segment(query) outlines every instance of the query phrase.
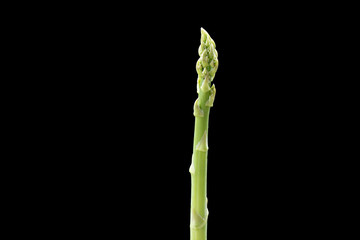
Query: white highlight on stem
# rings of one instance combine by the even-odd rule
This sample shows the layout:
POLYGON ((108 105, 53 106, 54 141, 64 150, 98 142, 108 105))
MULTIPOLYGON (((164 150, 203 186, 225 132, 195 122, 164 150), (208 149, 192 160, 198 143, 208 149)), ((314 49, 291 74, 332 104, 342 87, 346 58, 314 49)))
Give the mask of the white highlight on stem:
POLYGON ((193 164, 191 163, 189 170, 189 171, 191 174, 195 174, 195 169, 193 164))
POLYGON ((197 212, 193 209, 192 208, 191 220, 190 227, 193 229, 200 229, 204 227, 206 225, 208 217, 208 210, 205 217, 202 216, 197 212))
POLYGON ((198 77, 197 82, 197 92, 199 95, 200 91, 200 77, 198 77))
POLYGON ((194 104, 194 116, 197 117, 203 117, 204 115, 204 113, 201 109, 198 103, 199 98, 198 100, 197 98, 194 104))
POLYGON ((210 90, 211 91, 210 94, 209 98, 205 104, 205 106, 207 106, 212 107, 213 105, 216 93, 216 91, 215 84, 213 84, 210 90))
POLYGON ((208 142, 207 131, 205 130, 203 135, 201 139, 196 146, 196 150, 200 151, 205 152, 208 150, 208 142))
POLYGON ((205 80, 204 78, 202 85, 201 86, 201 90, 204 92, 208 92, 210 89, 210 81, 209 76, 205 76, 205 80))

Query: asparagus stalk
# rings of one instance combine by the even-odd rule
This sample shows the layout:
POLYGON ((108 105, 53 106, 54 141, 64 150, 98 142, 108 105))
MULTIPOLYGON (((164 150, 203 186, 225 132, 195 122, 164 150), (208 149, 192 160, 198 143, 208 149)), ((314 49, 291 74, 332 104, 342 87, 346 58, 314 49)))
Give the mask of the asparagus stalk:
POLYGON ((201 27, 201 44, 198 51, 200 57, 196 64, 196 69, 198 74, 197 85, 197 89, 198 97, 194 104, 195 127, 194 134, 194 140, 192 162, 189 170, 191 175, 191 208, 190 231, 190 240, 207 240, 207 223, 208 215, 206 190, 207 188, 207 165, 208 143, 208 131, 210 107, 213 106, 215 95, 215 84, 211 85, 218 67, 217 53, 215 43, 207 32, 201 27))

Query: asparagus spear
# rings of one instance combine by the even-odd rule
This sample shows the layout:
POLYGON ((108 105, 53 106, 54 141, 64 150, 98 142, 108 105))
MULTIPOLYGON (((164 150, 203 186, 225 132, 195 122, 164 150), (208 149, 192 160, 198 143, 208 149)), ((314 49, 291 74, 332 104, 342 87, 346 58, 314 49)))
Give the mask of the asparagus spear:
POLYGON ((213 105, 216 90, 215 89, 215 84, 211 85, 218 67, 217 52, 215 48, 215 43, 207 32, 201 27, 201 44, 198 51, 200 57, 196 64, 196 69, 198 74, 197 85, 197 89, 198 97, 195 102, 194 107, 195 124, 194 139, 192 162, 189 170, 191 175, 191 208, 190 231, 190 240, 207 240, 207 223, 208 215, 206 191, 207 185, 207 164, 208 142, 208 126, 210 109, 213 105))

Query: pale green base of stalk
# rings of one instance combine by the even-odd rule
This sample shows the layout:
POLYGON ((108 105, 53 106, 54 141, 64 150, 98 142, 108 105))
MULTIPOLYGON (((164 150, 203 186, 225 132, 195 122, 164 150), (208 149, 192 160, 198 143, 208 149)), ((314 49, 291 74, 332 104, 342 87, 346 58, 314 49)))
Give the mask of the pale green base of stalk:
POLYGON ((190 239, 193 240, 206 240, 207 238, 207 225, 201 229, 193 230, 191 230, 190 239))

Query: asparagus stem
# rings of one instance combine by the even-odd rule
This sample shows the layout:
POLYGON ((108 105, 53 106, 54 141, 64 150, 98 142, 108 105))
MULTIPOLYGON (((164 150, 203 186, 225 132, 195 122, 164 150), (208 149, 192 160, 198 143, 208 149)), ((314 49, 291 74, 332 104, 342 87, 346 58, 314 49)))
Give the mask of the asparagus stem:
POLYGON ((207 221, 208 217, 207 200, 207 195, 206 191, 207 187, 207 165, 208 143, 208 131, 210 107, 213 106, 215 95, 215 85, 211 85, 218 67, 217 51, 216 51, 214 42, 206 31, 201 27, 201 44, 199 48, 199 54, 200 58, 196 64, 196 68, 198 75, 197 89, 198 95, 194 105, 195 126, 194 135, 194 140, 192 162, 189 170, 191 175, 191 203, 190 236, 190 240, 207 240, 207 221))

